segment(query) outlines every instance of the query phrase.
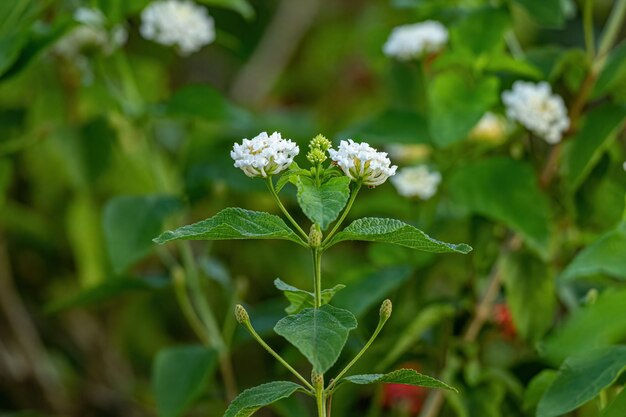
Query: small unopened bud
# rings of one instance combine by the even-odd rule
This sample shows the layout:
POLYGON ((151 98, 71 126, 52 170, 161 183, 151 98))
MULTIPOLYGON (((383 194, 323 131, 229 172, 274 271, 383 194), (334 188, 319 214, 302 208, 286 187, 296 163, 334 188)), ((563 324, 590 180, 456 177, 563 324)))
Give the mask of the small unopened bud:
POLYGON ((239 304, 238 303, 235 307, 235 316, 237 320, 240 324, 246 324, 250 322, 250 320, 249 316, 247 312, 243 306, 239 304))
POLYGON ((313 149, 307 153, 307 158, 311 163, 315 165, 322 164, 327 158, 326 152, 318 148, 315 148, 313 149))
POLYGON ((310 232, 308 237, 308 241, 309 245, 313 248, 318 248, 321 244, 323 235, 318 226, 314 224, 314 225, 311 226, 310 232))
POLYGON ((311 376, 311 381, 312 385, 316 390, 320 390, 323 389, 324 385, 324 380, 323 375, 318 373, 314 371, 312 371, 311 376))
POLYGON ((383 301, 383 302, 380 309, 380 318, 385 321, 391 316, 392 312, 392 302, 388 299, 387 299, 383 301))
POLYGON ((332 145, 332 144, 324 135, 318 134, 317 136, 310 141, 309 145, 310 149, 319 149, 324 152, 328 150, 332 145))

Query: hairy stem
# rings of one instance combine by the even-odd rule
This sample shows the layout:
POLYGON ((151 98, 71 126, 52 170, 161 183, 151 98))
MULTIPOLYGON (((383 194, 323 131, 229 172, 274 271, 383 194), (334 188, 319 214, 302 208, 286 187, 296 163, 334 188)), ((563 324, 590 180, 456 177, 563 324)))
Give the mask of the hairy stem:
POLYGON ((292 217, 282 203, 274 187, 273 181, 271 177, 268 177, 266 181, 268 187, 278 206, 283 213, 295 228, 305 240, 305 242, 308 241, 308 235, 304 231, 292 217))
POLYGON ((352 207, 359 191, 361 187, 361 183, 357 182, 351 194, 347 204, 341 216, 331 231, 326 237, 322 243, 323 249, 337 231, 345 219, 352 207))

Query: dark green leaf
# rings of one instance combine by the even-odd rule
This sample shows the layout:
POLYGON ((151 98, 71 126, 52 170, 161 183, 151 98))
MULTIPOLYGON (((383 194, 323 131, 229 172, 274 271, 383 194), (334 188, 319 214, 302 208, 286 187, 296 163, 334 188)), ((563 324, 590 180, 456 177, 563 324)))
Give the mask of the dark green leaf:
POLYGON ((536 408, 541 398, 557 376, 557 371, 550 369, 546 369, 542 371, 531 380, 524 394, 523 409, 526 411, 534 411, 536 408))
POLYGON ((466 51, 470 52, 473 56, 478 56, 498 51, 504 48, 505 33, 509 29, 511 22, 510 16, 504 9, 488 8, 478 8, 470 12, 455 25, 451 30, 451 41, 452 45, 455 50, 466 51))
POLYGON ((466 254, 472 250, 471 246, 464 244, 452 244, 439 241, 432 238, 420 230, 414 227, 396 219, 375 218, 362 218, 354 221, 343 230, 335 235, 328 244, 329 247, 341 241, 352 240, 369 241, 395 244, 428 252, 442 253, 449 252, 456 252, 466 254))
POLYGON ((199 398, 208 383, 210 377, 214 372, 217 361, 217 353, 202 346, 191 345, 165 349, 159 352, 153 365, 153 390, 157 403, 158 417, 180 417, 192 403, 199 398))
POLYGON ((315 184, 315 180, 311 178, 300 176, 297 183, 298 190, 297 195, 298 203, 307 217, 314 223, 320 226, 321 230, 326 230, 329 225, 337 218, 345 206, 350 194, 350 178, 345 176, 333 178, 323 184, 319 187, 315 184))
POLYGON ((279 321, 274 328, 275 332, 284 337, 301 351, 313 366, 314 370, 319 373, 324 373, 336 362, 346 342, 349 331, 357 327, 357 321, 351 312, 331 306, 327 304, 317 309, 306 309, 299 314, 287 316, 279 321))
POLYGON ((514 0, 526 9, 530 15, 541 24, 550 27, 558 28, 562 27, 565 21, 565 14, 562 0, 514 0))
POLYGON ((228 208, 219 212, 214 216, 205 220, 170 231, 166 231, 153 241, 160 244, 176 240, 215 240, 248 239, 275 239, 290 240, 306 247, 306 245, 285 223, 280 217, 267 213, 247 210, 239 208, 228 208))
POLYGON ((599 274, 604 274, 619 279, 626 280, 626 221, 616 229, 602 236, 596 241, 582 250, 567 267, 560 277, 561 279, 568 280, 599 274))
POLYGON ((449 71, 436 77, 430 86, 428 93, 430 111, 430 132, 435 144, 441 147, 447 146, 464 139, 488 109, 498 102, 498 94, 499 80, 494 77, 485 77, 474 80, 455 72, 449 71))
POLYGON ((540 191, 533 169, 524 163, 503 157, 497 157, 473 163, 459 169, 451 176, 449 183, 449 189, 454 201, 469 210, 492 218, 504 223, 525 237, 529 244, 543 256, 547 255, 549 247, 550 231, 550 207, 547 197, 540 191))
POLYGON ((615 346, 613 347, 590 351, 580 356, 571 357, 565 360, 555 379, 539 402, 537 413, 537 417, 554 417, 559 416, 575 409, 597 396, 601 391, 611 385, 626 366, 626 346, 615 346))
MULTIPOLYGON (((290 304, 285 310, 289 314, 293 314, 301 312, 303 309, 313 307, 315 306, 314 302, 315 298, 313 293, 302 290, 288 284, 277 278, 274 282, 274 284, 278 290, 282 291, 290 304)), ((337 292, 345 288, 345 285, 337 284, 333 288, 327 289, 321 291, 321 301, 322 305, 329 303, 337 292)))
POLYGON ((151 240, 162 228, 162 224, 167 217, 181 208, 181 204, 177 198, 159 195, 125 196, 116 197, 109 201, 104 208, 103 223, 104 233, 110 259, 115 271, 120 274, 135 262, 141 259, 149 253, 153 245, 151 240))
POLYGON ((303 387, 295 383, 287 381, 275 381, 245 390, 234 399, 225 412, 224 417, 248 417, 255 413, 260 408, 290 396, 303 387))
POLYGON ((599 159, 605 149, 608 142, 613 138, 615 133, 620 129, 626 119, 626 105, 607 104, 595 108, 588 113, 581 127, 571 141, 564 163, 565 176, 571 188, 576 189, 589 173, 599 159))
POLYGON ((430 388, 438 388, 451 390, 456 392, 457 390, 438 380, 429 376, 421 374, 412 369, 401 369, 385 374, 369 374, 348 376, 343 380, 356 384, 365 385, 363 384, 383 383, 400 384, 430 388))

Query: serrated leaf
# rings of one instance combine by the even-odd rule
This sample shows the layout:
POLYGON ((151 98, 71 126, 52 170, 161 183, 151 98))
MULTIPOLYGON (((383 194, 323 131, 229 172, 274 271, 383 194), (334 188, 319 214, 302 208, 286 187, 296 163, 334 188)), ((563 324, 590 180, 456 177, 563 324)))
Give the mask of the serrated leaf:
POLYGON ((214 371, 217 360, 217 352, 201 346, 184 346, 161 350, 158 354, 154 363, 153 372, 153 389, 157 404, 158 417, 179 417, 200 396, 207 385, 209 378, 214 371))
POLYGON ((269 383, 263 384, 256 387, 245 390, 233 400, 225 412, 224 417, 249 417, 262 407, 273 403, 282 399, 290 396, 303 387, 295 383, 287 381, 275 381, 269 383))
MULTIPOLYGON (((302 290, 288 284, 278 278, 274 282, 274 284, 278 290, 282 291, 290 304, 285 310, 289 314, 293 314, 298 313, 304 309, 315 306, 314 302, 315 298, 313 293, 302 290)), ((338 284, 331 288, 323 290, 321 292, 321 301, 322 305, 328 304, 336 293, 345 287, 346 285, 338 284)))
POLYGON ((105 239, 110 259, 116 273, 120 273, 148 254, 153 246, 151 238, 161 230, 163 223, 167 217, 180 209, 182 205, 178 199, 170 196, 156 195, 144 195, 142 196, 122 196, 111 199, 105 206, 103 216, 103 226, 105 239))
POLYGON ((350 178, 345 176, 332 178, 318 187, 315 183, 314 179, 302 176, 298 178, 297 187, 297 200, 305 215, 314 223, 320 226, 321 230, 326 230, 329 225, 337 218, 345 206, 350 195, 350 178))
POLYGON ((567 267, 560 278, 566 280, 571 280, 596 274, 603 274, 626 281, 626 223, 622 223, 617 229, 609 232, 602 236, 596 241, 582 250, 567 267))
POLYGON ((275 332, 284 337, 292 344, 297 347, 313 366, 314 370, 319 373, 324 373, 336 362, 345 344, 350 330, 357 328, 357 320, 351 312, 331 306, 327 304, 317 309, 305 309, 299 314, 287 316, 279 321, 274 328, 275 332))
POLYGON ((502 157, 496 157, 471 163, 459 169, 450 177, 449 188, 453 201, 464 208, 502 222, 521 234, 533 249, 546 258, 549 249, 550 231, 550 207, 548 199, 540 190, 536 176, 531 166, 521 162, 502 157))
POLYGON ((341 241, 352 240, 377 242, 394 244, 424 251, 437 253, 456 252, 465 254, 473 250, 468 244, 453 244, 442 242, 432 238, 420 230, 397 219, 375 218, 362 218, 354 221, 343 230, 335 235, 328 244, 329 247, 341 241))
POLYGON ((616 346, 590 351, 580 356, 571 357, 565 360, 556 377, 539 402, 537 412, 537 417, 554 417, 559 416, 575 409, 594 398, 604 389, 612 385, 619 375, 626 367, 626 346, 616 346))
POLYGON ((366 384, 381 383, 401 384, 415 386, 430 388, 438 388, 450 390, 457 392, 456 389, 434 378, 420 373, 412 369, 401 369, 385 374, 371 374, 355 375, 346 377, 342 380, 356 384, 362 385, 366 384))
POLYGON ((166 231, 152 241, 161 244, 176 240, 226 240, 249 239, 270 239, 289 240, 304 246, 306 245, 285 223, 280 217, 268 213, 235 208, 228 208, 219 212, 214 216, 205 220, 170 231, 166 231))

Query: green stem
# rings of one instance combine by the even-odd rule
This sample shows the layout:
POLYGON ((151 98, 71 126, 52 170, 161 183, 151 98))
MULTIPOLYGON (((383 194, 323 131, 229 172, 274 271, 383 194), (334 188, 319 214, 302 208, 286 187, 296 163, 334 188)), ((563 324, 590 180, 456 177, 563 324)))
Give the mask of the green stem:
POLYGON ((605 59, 613 45, 620 31, 624 17, 626 16, 626 1, 619 0, 615 2, 607 23, 600 42, 598 56, 601 61, 605 59))
POLYGON ((176 296, 184 316, 187 320, 194 332, 203 344, 208 347, 212 347, 211 340, 202 322, 201 322, 192 306, 191 301, 187 292, 185 284, 185 272, 181 268, 173 269, 174 287, 176 296))
POLYGON ((326 237, 322 243, 322 248, 325 248, 326 245, 334 235, 345 219, 347 215, 351 209, 354 202, 361 187, 361 183, 357 182, 354 189, 351 194, 348 202, 341 216, 331 231, 326 237))
POLYGON ((268 177, 266 182, 269 189, 277 204, 283 213, 292 224, 305 240, 305 242, 308 241, 308 236, 298 224, 292 217, 282 203, 278 195, 275 190, 272 179, 271 177, 268 177))
POLYGON ((593 10, 594 0, 585 0, 583 11, 583 26, 585 42, 587 53, 590 60, 594 59, 595 53, 595 45, 593 25, 593 10))
POLYGON ((315 390, 311 384, 299 373, 288 363, 276 352, 261 338, 252 326, 248 320, 244 325, 249 332, 258 343, 275 358, 287 369, 303 383, 311 392, 315 392, 315 390))
POLYGON ((513 30, 510 30, 505 36, 505 41, 512 55, 516 60, 521 60, 525 58, 525 54, 513 30))
POLYGON ((381 318, 374 332, 368 341, 355 357, 352 360, 333 380, 326 390, 329 394, 334 389, 337 383, 347 372, 361 357, 368 349, 377 337, 387 320, 381 318))
POLYGON ((325 394, 323 389, 319 389, 316 393, 316 398, 318 413, 318 417, 327 417, 326 410, 325 394))
POLYGON ((315 308, 319 308, 322 304, 321 293, 322 292, 321 285, 321 258, 322 252, 318 249, 312 249, 314 265, 314 294, 315 308))

